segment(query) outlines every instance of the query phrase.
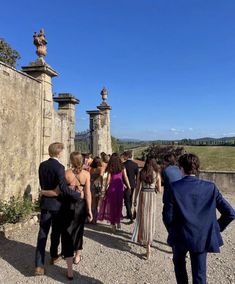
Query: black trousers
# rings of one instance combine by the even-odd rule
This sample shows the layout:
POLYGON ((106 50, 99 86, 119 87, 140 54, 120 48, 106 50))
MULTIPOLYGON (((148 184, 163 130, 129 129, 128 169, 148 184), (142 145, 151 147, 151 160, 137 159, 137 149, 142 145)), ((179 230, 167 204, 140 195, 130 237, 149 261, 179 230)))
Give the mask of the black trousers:
MULTIPOLYGON (((189 251, 190 255, 193 284, 206 284, 206 264, 207 252, 199 253, 197 253, 189 251)), ((188 277, 186 269, 186 262, 185 258, 188 251, 174 247, 173 248, 173 260, 177 284, 188 284, 188 277)))
POLYGON ((132 200, 134 189, 135 188, 131 188, 131 192, 130 193, 128 189, 125 189, 124 194, 124 203, 126 208, 126 212, 127 218, 131 220, 133 219, 132 214, 132 200))
POLYGON ((60 242, 61 230, 61 215, 60 211, 41 210, 40 222, 40 226, 38 235, 36 251, 35 260, 35 266, 38 267, 42 267, 44 266, 45 256, 45 250, 48 234, 51 226, 52 229, 51 231, 51 235, 50 256, 53 257, 57 257, 58 255, 58 247, 60 242))

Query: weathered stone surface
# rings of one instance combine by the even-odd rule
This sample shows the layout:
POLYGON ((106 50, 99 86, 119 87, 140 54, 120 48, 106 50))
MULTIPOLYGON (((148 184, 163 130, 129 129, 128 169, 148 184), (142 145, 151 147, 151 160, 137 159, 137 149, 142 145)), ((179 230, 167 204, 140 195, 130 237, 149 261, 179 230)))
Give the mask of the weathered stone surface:
POLYGON ((71 132, 74 132, 74 117, 75 112, 74 103, 61 113, 56 111, 53 106, 52 77, 57 76, 56 71, 51 68, 45 61, 38 61, 38 64, 22 67, 26 73, 18 71, 11 67, 5 64, 0 62, 0 161, 1 166, 0 177, 0 188, 1 192, 0 199, 8 199, 12 196, 22 196, 26 193, 34 199, 38 197, 39 184, 38 181, 38 169, 40 162, 48 158, 48 145, 54 142, 63 142, 65 147, 64 156, 61 161, 66 166, 68 166, 69 152, 74 151, 74 142, 72 138, 71 132))
POLYGON ((235 189, 235 172, 227 171, 200 171, 200 178, 214 182, 221 191, 229 193, 229 192, 234 193, 235 189))
POLYGON ((91 144, 91 151, 93 155, 94 156, 98 156, 102 153, 100 152, 104 152, 107 154, 112 154, 111 134, 110 127, 110 113, 111 107, 107 104, 106 100, 108 94, 106 88, 102 89, 101 94, 103 101, 97 108, 99 110, 87 111, 87 112, 90 116, 90 122, 91 144))
POLYGON ((5 65, 0 64, 0 133, 1 137, 0 142, 0 160, 1 168, 0 175, 1 199, 7 199, 11 196, 23 195, 26 190, 32 194, 37 191, 38 187, 37 171, 40 160, 40 142, 41 120, 41 104, 40 93, 41 83, 34 79, 5 65), (10 76, 5 76, 3 71, 7 72, 10 76))

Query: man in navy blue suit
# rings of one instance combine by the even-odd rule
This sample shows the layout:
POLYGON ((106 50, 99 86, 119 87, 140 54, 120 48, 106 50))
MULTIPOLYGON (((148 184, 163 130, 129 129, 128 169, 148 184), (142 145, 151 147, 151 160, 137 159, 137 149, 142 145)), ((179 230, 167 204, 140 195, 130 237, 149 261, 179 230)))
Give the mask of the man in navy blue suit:
POLYGON ((181 179, 183 176, 181 171, 177 165, 176 164, 176 157, 173 153, 169 153, 164 156, 164 160, 163 161, 165 166, 162 172, 162 174, 164 185, 163 199, 163 203, 165 203, 168 198, 168 194, 171 183, 181 179))
POLYGON ((58 254, 58 247, 60 242, 61 230, 61 223, 60 210, 63 199, 64 196, 68 196, 72 199, 77 200, 81 198, 81 194, 73 190, 69 189, 66 183, 65 176, 65 167, 58 161, 61 155, 64 147, 62 143, 56 142, 50 145, 48 150, 50 158, 40 164, 39 169, 39 178, 41 189, 46 190, 50 190, 58 188, 58 192, 60 195, 56 197, 50 197, 42 196, 40 203, 41 214, 40 219, 40 226, 39 230, 36 250, 35 263, 36 268, 35 271, 35 275, 42 275, 46 272, 44 270, 45 248, 47 239, 50 227, 51 227, 51 243, 50 250, 51 260, 51 264, 54 264, 60 257, 58 254))
POLYGON ((169 199, 164 203, 163 212, 163 220, 169 234, 168 239, 168 244, 173 248, 173 260, 176 278, 178 284, 187 284, 188 280, 185 257, 188 251, 190 254, 192 272, 193 284, 206 284, 206 258, 208 252, 220 252, 220 247, 224 243, 220 234, 235 217, 235 211, 227 201, 223 197, 214 183, 208 181, 202 180, 197 177, 199 169, 199 160, 197 156, 193 154, 184 154, 179 159, 179 165, 185 175, 181 180, 172 183, 169 193, 169 199), (216 214, 216 208, 221 215, 217 221, 216 214))

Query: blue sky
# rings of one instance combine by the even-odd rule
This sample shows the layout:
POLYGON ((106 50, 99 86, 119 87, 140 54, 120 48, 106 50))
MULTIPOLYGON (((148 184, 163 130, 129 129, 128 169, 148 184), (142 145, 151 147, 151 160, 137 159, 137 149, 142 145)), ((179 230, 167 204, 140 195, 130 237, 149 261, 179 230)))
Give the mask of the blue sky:
POLYGON ((36 59, 35 48, 32 43, 32 33, 44 27, 48 43, 48 54, 45 60, 60 74, 53 82, 54 93, 69 92, 81 100, 76 109, 76 130, 80 131, 88 128, 88 117, 85 111, 94 109, 101 102, 100 91, 104 85, 109 89, 109 102, 112 107, 111 118, 112 135, 121 138, 158 139, 170 139, 231 136, 235 136, 235 34, 235 0, 229 0, 76 0, 38 1, 23 0, 19 1, 4 1, 1 5, 0 36, 6 39, 22 56, 18 68, 36 59))

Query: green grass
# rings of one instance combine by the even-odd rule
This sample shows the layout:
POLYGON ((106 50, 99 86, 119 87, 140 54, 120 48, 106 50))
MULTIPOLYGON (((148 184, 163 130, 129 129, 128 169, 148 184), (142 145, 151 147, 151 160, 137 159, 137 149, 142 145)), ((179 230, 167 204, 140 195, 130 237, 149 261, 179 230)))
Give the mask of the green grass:
POLYGON ((234 171, 235 169, 235 147, 225 146, 185 146, 186 151, 192 153, 193 153, 199 156, 201 163, 201 167, 199 167, 203 170, 217 170, 234 171))
MULTIPOLYGON (((225 146, 184 146, 185 150, 188 152, 193 153, 199 156, 201 163, 201 167, 200 165, 201 170, 214 170, 231 171, 235 171, 235 147, 225 146)), ((142 151, 146 149, 148 147, 140 147, 136 149, 135 148, 134 154, 135 158, 140 158, 141 156, 142 151)))

